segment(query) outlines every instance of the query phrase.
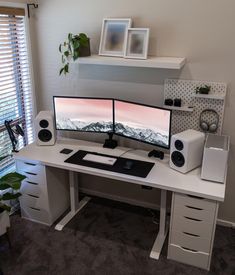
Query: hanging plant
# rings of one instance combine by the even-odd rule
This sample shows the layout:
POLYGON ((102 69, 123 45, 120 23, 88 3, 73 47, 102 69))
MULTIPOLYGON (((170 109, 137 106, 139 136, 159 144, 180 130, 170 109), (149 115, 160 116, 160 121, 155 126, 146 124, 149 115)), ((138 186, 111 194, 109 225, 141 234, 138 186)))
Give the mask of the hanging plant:
POLYGON ((62 62, 63 66, 60 70, 59 74, 61 75, 63 72, 65 75, 70 72, 69 71, 69 64, 71 60, 75 61, 76 60, 80 57, 90 56, 90 46, 89 39, 86 34, 82 33, 78 34, 79 35, 74 35, 70 32, 68 35, 68 40, 67 40, 59 46, 59 51, 62 55, 62 62))

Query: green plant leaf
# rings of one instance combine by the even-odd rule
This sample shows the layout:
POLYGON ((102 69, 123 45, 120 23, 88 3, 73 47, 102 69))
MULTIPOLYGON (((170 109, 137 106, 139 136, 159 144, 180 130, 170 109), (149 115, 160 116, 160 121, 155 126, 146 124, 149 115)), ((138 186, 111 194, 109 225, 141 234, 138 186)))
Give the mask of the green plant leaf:
POLYGON ((1 204, 0 202, 0 208, 5 210, 9 212, 10 212, 11 208, 11 207, 5 204, 1 204))
POLYGON ((0 179, 0 184, 8 184, 13 188, 15 189, 14 186, 17 186, 20 182, 26 178, 27 177, 16 172, 12 173, 10 173, 6 175, 1 178, 0 179))
POLYGON ((63 73, 64 69, 64 67, 60 69, 59 75, 61 75, 63 73))
POLYGON ((69 33, 68 36, 69 43, 71 41, 73 37, 72 33, 69 33))
POLYGON ((59 47, 59 51, 61 54, 62 50, 62 45, 60 43, 59 47))
POLYGON ((2 183, 4 184, 0 184, 0 190, 5 190, 10 188, 12 187, 8 184, 2 183))
POLYGON ((80 42, 78 40, 74 40, 73 42, 73 46, 74 50, 77 50, 80 46, 80 42))
POLYGON ((1 200, 5 201, 8 200, 16 199, 21 196, 21 193, 17 193, 13 194, 13 193, 8 192, 4 194, 0 197, 0 201, 1 200))
POLYGON ((64 73, 66 73, 64 74, 69 73, 69 64, 67 63, 64 67, 64 73))
POLYGON ((67 58, 68 57, 70 53, 69 51, 65 51, 64 54, 67 58))

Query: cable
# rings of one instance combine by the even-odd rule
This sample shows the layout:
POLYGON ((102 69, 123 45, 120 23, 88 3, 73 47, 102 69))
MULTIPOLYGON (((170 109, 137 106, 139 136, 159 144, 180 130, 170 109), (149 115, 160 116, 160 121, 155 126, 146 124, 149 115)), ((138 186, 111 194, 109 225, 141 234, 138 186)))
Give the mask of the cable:
POLYGON ((136 151, 138 149, 129 149, 127 150, 118 156, 119 157, 121 157, 127 153, 131 151, 136 151))

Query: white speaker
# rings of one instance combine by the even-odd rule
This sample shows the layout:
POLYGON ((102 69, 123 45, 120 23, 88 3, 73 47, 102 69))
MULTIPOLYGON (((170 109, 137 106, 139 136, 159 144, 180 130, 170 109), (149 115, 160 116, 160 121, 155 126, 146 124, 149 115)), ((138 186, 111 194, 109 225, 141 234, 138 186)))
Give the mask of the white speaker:
POLYGON ((36 117, 34 123, 35 127, 35 131, 36 141, 37 145, 54 145, 56 140, 56 134, 54 121, 54 117, 52 112, 50 111, 41 111, 36 117))
POLYGON ((180 172, 185 173, 201 165, 202 161, 203 151, 205 139, 205 134, 201 132, 194 130, 190 129, 174 135, 173 135, 171 139, 170 162, 170 167, 180 172))

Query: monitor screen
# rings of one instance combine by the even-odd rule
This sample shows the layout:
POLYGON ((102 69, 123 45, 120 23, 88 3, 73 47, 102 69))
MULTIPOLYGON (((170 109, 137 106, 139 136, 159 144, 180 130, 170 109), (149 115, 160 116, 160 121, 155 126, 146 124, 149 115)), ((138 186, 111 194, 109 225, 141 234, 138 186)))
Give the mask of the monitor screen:
POLYGON ((68 130, 88 132, 113 132, 113 99, 90 98, 68 97, 54 97, 54 109, 56 125, 56 130, 68 130))
POLYGON ((171 110, 164 109, 155 107, 123 101, 116 100, 114 101, 115 111, 115 128, 115 134, 123 136, 137 140, 155 145, 166 148, 170 147, 171 116, 171 110))

